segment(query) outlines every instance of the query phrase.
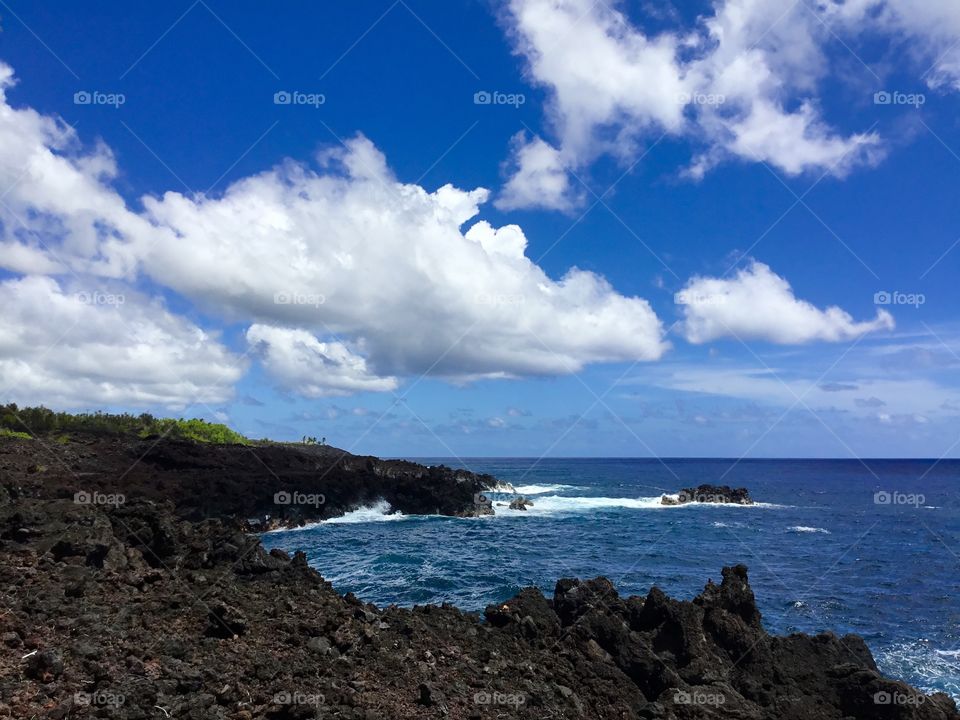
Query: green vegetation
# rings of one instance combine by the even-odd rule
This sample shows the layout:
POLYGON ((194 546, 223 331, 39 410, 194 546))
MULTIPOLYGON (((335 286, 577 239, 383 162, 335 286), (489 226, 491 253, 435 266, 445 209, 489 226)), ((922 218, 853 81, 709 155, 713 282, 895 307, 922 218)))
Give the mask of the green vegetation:
POLYGON ((182 419, 158 418, 146 413, 138 415, 125 414, 111 414, 99 412, 73 414, 53 411, 43 407, 18 408, 16 404, 0 405, 0 437, 17 437, 27 439, 33 436, 57 435, 57 442, 64 442, 67 433, 78 432, 102 435, 147 437, 158 436, 208 443, 225 444, 251 444, 248 439, 222 424, 210 423, 200 419, 182 419))

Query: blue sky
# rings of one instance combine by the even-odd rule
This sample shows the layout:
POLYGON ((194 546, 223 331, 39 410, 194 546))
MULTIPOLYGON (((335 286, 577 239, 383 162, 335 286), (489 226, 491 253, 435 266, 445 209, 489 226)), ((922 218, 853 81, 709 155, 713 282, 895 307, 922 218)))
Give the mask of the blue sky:
POLYGON ((0 322, 0 384, 7 399, 59 408, 108 408, 220 419, 253 437, 296 438, 309 433, 356 452, 409 456, 960 456, 960 337, 954 279, 960 266, 960 135, 960 10, 945 0, 851 0, 808 8, 804 3, 590 3, 585 1, 284 3, 266 13, 261 4, 204 0, 148 9, 112 2, 45 5, 12 1, 0 8, 0 60, 7 66, 0 138, 0 291, 8 317, 0 322))

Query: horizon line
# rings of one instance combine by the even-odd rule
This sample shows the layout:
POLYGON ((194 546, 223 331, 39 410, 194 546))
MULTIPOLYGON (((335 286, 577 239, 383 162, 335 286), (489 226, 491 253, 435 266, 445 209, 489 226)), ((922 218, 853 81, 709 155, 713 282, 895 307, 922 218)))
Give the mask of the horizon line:
POLYGON ((718 456, 599 456, 586 455, 578 456, 526 456, 492 455, 455 456, 433 455, 403 456, 377 455, 383 459, 422 460, 444 460, 455 461, 478 460, 527 460, 534 461, 555 460, 641 460, 665 462, 670 461, 700 461, 705 460, 728 461, 738 463, 756 461, 837 461, 860 463, 876 461, 899 461, 940 463, 960 461, 960 457, 950 458, 892 456, 888 457, 866 457, 862 458, 840 457, 781 457, 771 456, 742 458, 718 456))

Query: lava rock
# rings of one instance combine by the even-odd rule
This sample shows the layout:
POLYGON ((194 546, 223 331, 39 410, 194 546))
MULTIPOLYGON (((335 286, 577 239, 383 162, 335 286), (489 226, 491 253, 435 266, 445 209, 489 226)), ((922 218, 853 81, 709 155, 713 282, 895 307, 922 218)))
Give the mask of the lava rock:
POLYGON ((726 504, 750 505, 755 504, 746 488, 734 488, 724 485, 720 486, 708 484, 702 484, 694 488, 683 488, 675 497, 668 495, 661 496, 661 505, 680 505, 692 502, 726 504))
POLYGON ((533 501, 522 496, 513 499, 509 504, 509 509, 525 511, 529 507, 533 507, 534 505, 533 501))

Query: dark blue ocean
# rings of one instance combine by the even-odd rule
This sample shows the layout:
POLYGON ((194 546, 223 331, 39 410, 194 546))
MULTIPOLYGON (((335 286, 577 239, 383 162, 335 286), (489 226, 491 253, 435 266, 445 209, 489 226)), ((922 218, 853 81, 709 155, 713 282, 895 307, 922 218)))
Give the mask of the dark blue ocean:
MULTIPOLYGON (((386 506, 363 508, 340 519, 294 531, 265 534, 266 546, 305 550, 313 566, 339 589, 383 606, 449 602, 469 611, 512 597, 522 586, 537 585, 550 597, 557 578, 608 576, 623 595, 645 594, 654 583, 676 598, 692 598, 726 564, 746 563, 767 629, 775 633, 832 631, 863 635, 885 673, 927 690, 944 690, 960 700, 960 462, 819 460, 725 460, 583 459, 477 459, 464 462, 469 469, 493 474, 536 503, 527 513, 496 506, 497 516, 473 519, 388 515, 386 506), (759 505, 748 507, 716 505, 660 506, 659 495, 706 482, 747 487, 759 505)), ((510 500, 512 493, 491 494, 497 500, 510 500)), ((417 460, 431 465, 451 460, 417 460)))

